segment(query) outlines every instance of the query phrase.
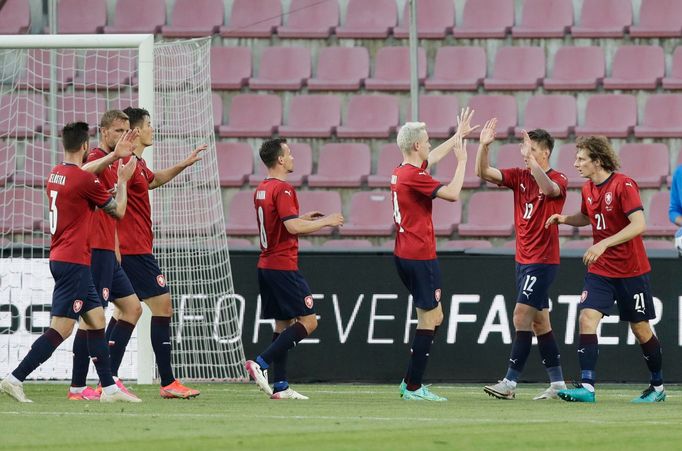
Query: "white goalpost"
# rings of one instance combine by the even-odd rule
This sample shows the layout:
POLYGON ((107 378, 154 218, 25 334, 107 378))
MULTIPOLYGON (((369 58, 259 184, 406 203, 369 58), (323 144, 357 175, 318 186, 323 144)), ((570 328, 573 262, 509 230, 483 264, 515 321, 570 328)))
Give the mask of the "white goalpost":
MULTIPOLYGON (((173 366, 178 379, 247 381, 243 364, 244 358, 239 320, 242 307, 234 295, 215 152, 210 82, 209 39, 155 43, 153 35, 48 35, 0 36, 0 248, 3 254, 0 263, 0 375, 12 370, 48 325, 53 282, 48 269, 49 237, 46 225, 45 175, 62 157, 59 132, 66 122, 81 120, 91 124, 93 146, 98 143, 97 128, 101 115, 108 109, 136 106, 149 110, 154 128, 154 146, 143 154, 149 168, 166 168, 183 159, 197 144, 209 144, 202 161, 151 194, 155 253, 170 286, 174 310, 172 326, 173 366)), ((136 379, 138 383, 150 383, 156 377, 154 359, 149 338, 149 314, 146 308, 127 350, 119 375, 124 379, 136 379)), ((32 377, 39 379, 66 379, 70 377, 72 339, 68 339, 32 377)), ((96 377, 92 367, 88 377, 96 377)))

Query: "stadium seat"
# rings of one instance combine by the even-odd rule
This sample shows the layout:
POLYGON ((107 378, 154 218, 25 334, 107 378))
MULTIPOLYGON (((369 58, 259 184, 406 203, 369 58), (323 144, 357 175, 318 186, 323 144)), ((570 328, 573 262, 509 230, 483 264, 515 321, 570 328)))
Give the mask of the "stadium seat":
POLYGON ((517 38, 562 38, 569 30, 573 22, 573 7, 572 0, 524 0, 522 10, 521 23, 512 28, 512 37, 517 38))
MULTIPOLYGON (((300 186, 305 181, 312 171, 312 151, 310 145, 306 143, 287 143, 291 151, 294 158, 294 171, 288 175, 287 182, 296 187, 300 186)), ((264 179, 267 172, 265 166, 257 156, 256 169, 256 173, 249 177, 249 182, 251 186, 256 186, 264 179)))
POLYGON ((620 46, 616 52, 612 64, 611 77, 605 78, 603 84, 605 89, 621 89, 625 90, 642 89, 656 89, 661 80, 665 74, 665 64, 663 48, 658 46, 638 45, 620 46))
POLYGON ((555 147, 554 153, 558 152, 556 159, 556 164, 554 168, 565 175, 568 179, 568 188, 578 188, 582 186, 586 180, 581 177, 574 166, 576 159, 576 147, 574 143, 565 143, 560 146, 557 151, 555 147))
POLYGON ((240 191, 235 193, 226 212, 226 230, 228 235, 257 235, 259 234, 254 203, 254 191, 240 191))
POLYGON ((451 240, 449 241, 441 242, 437 242, 437 247, 438 251, 443 250, 456 250, 479 249, 488 249, 493 247, 489 240, 451 240))
POLYGON ((540 47, 500 47, 496 54, 492 77, 484 79, 484 86, 486 90, 533 90, 537 88, 545 75, 545 64, 544 49, 540 47))
POLYGON ((370 67, 369 54, 367 48, 363 47, 323 47, 319 49, 319 54, 316 77, 312 78, 308 80, 308 90, 349 90, 354 91, 359 89, 363 81, 369 77, 370 67))
MULTIPOLYGON (((305 214, 314 211, 318 211, 325 215, 342 212, 341 197, 337 191, 297 191, 297 195, 299 203, 299 208, 300 214, 305 214)), ((325 227, 309 235, 331 235, 334 229, 329 227, 325 227)))
POLYGON ((360 187, 362 183, 370 173, 371 165, 371 158, 369 146, 363 143, 328 143, 323 145, 319 152, 317 173, 312 175, 308 176, 308 185, 311 187, 360 187))
MULTIPOLYGON (((410 91, 410 62, 409 47, 392 47, 380 47, 375 57, 375 65, 374 76, 365 80, 365 89, 370 90, 410 91)), ((426 53, 423 48, 418 48, 418 83, 423 85, 427 72, 427 66, 426 53)))
POLYGON ((669 90, 673 90, 682 89, 682 46, 678 46, 675 50, 672 57, 672 61, 671 70, 668 77, 665 77, 662 82, 663 88, 669 90))
POLYGON ((231 250, 250 250, 255 249, 258 247, 252 243, 249 239, 243 238, 236 238, 228 237, 227 240, 228 248, 231 252, 231 250))
POLYGON ((462 201, 450 202, 439 199, 434 201, 432 207, 432 218, 435 235, 440 236, 449 236, 454 232, 461 221, 462 211, 462 201))
MULTIPOLYGON (((510 95, 476 95, 471 97, 468 104, 469 108, 475 110, 477 118, 497 118, 496 138, 506 138, 512 133, 517 124, 517 107, 515 97, 510 95)), ((474 133, 470 138, 474 139, 478 139, 478 134, 474 133)))
POLYGON ((665 37, 678 37, 682 36, 682 3, 677 0, 642 0, 639 12, 639 23, 630 27, 630 36, 636 38, 665 37))
MULTIPOLYGON (((419 98, 419 121, 426 123, 428 134, 430 138, 449 138, 453 134, 457 124, 457 117, 460 111, 459 103, 456 96, 446 95, 421 95, 419 98)), ((408 118, 411 118, 411 106, 408 110, 408 118)))
POLYGON ((130 83, 136 71, 137 65, 137 59, 135 53, 129 50, 120 49, 109 54, 101 52, 91 51, 86 52, 84 59, 84 71, 80 71, 73 80, 74 89, 103 90, 120 90, 130 83))
POLYGON ((162 27, 166 22, 166 0, 147 0, 143 1, 135 0, 118 0, 115 4, 115 14, 112 21, 112 25, 104 27, 104 33, 151 33, 156 34, 160 32, 162 27))
POLYGON ((575 132, 577 136, 594 135, 603 135, 614 138, 624 138, 628 136, 633 129, 637 122, 637 102, 635 96, 622 94, 597 94, 589 97, 586 106, 583 125, 576 127, 575 132))
POLYGON ((110 109, 118 109, 122 110, 130 106, 134 106, 135 107, 139 106, 138 92, 133 91, 125 91, 118 93, 118 95, 112 99, 109 100, 108 107, 110 109))
POLYGON ((341 236, 355 236, 359 235, 378 236, 390 236, 394 228, 393 211, 393 206, 390 191, 386 190, 380 191, 363 191, 354 193, 351 199, 349 213, 343 226, 340 230, 341 236))
POLYGON ((514 237, 514 239, 506 241, 501 245, 503 246, 497 246, 506 249, 511 249, 515 250, 516 248, 516 240, 514 237))
POLYGON ((218 93, 214 92, 211 95, 212 104, 213 122, 213 127, 216 132, 219 130, 220 125, 222 125, 223 109, 222 97, 218 93))
POLYGON ((0 191, 0 233, 27 233, 40 230, 44 222, 44 214, 47 203, 47 198, 45 193, 42 189, 24 188, 11 188, 0 191))
POLYGON ((670 191, 658 191, 652 195, 648 210, 644 209, 647 217, 647 225, 644 236, 665 236, 672 237, 679 227, 670 222, 668 213, 670 201, 670 191))
POLYGON ((670 160, 668 148, 664 143, 626 143, 621 146, 619 152, 619 157, 621 162, 622 172, 633 178, 641 188, 653 188, 660 189, 670 171, 670 160))
POLYGON ((461 24, 453 29, 453 37, 458 38, 503 38, 510 32, 511 28, 514 24, 514 3, 507 0, 467 0, 464 6, 461 24))
POLYGON ((496 152, 495 165, 493 165, 499 169, 510 168, 525 168, 525 164, 522 156, 520 152, 520 146, 518 141, 514 143, 508 143, 500 145, 496 152))
MULTIPOLYGON (((171 24, 162 26, 162 36, 167 37, 186 38, 207 36, 213 34, 223 24, 224 16, 224 2, 221 0, 175 0, 171 16, 171 24)), ((256 3, 256 0, 249 0, 249 2, 256 3)))
POLYGON ((571 27, 571 35, 575 38, 622 38, 632 23, 632 4, 631 0, 584 0, 580 13, 580 23, 571 27))
MULTIPOLYGON (((439 181, 444 184, 448 184, 452 179, 456 170, 457 162, 454 153, 450 152, 438 163, 431 170, 432 175, 439 181)), ((465 175, 463 184, 463 188, 479 188, 481 184, 481 179, 475 175, 475 163, 478 144, 470 142, 467 146, 467 154, 468 156, 465 168, 465 175)))
POLYGON ((0 143, 0 186, 4 186, 14 175, 16 166, 16 150, 14 145, 6 143, 0 143))
POLYGON ((0 137, 23 138, 32 136, 43 129, 46 118, 45 98, 39 94, 16 94, 14 95, 4 95, 0 96, 0 137))
POLYGON ((390 186, 390 179, 394 170, 403 160, 403 155, 396 143, 392 143, 381 145, 379 153, 376 173, 368 176, 367 181, 370 188, 384 188, 390 186))
POLYGON ((321 248, 328 249, 337 249, 341 250, 354 249, 369 249, 373 248, 372 242, 366 239, 346 238, 348 239, 334 239, 328 240, 322 244, 321 248))
POLYGON ((425 84, 426 90, 477 90, 486 76, 487 66, 485 50, 481 47, 448 46, 450 47, 439 47, 436 54, 432 77, 426 79, 425 84))
POLYGON ((7 0, 3 7, 0 10, 0 34, 23 34, 29 31, 31 23, 31 18, 30 3, 25 0, 7 0))
POLYGON ((311 75, 311 62, 310 49, 303 47, 268 47, 262 50, 260 61, 260 68, 258 76, 249 80, 249 87, 253 89, 276 90, 299 90, 311 75))
MULTIPOLYGON (((454 3, 450 0, 420 0, 417 4, 417 37, 421 39, 444 39, 447 34, 451 33, 455 22, 455 10, 454 3)), ((411 14, 409 2, 405 2, 403 13, 403 19, 401 24, 393 30, 395 37, 402 39, 409 38, 409 26, 411 14)))
POLYGON ((517 137, 522 137, 522 128, 528 131, 539 128, 544 129, 550 133, 554 138, 567 138, 569 134, 573 132, 577 122, 577 112, 576 101, 574 97, 570 95, 536 95, 529 98, 525 111, 524 126, 515 128, 515 133, 517 137))
POLYGON ((90 134, 93 135, 97 133, 97 126, 103 113, 107 110, 107 102, 105 98, 95 93, 79 92, 74 93, 57 95, 56 99, 57 119, 57 132, 61 134, 61 130, 66 123, 77 121, 82 121, 90 124, 90 134))
POLYGON ((643 241, 644 245, 647 250, 675 250, 674 244, 672 240, 664 239, 644 239, 643 241))
POLYGON ((468 213, 466 222, 459 223, 459 236, 502 236, 507 237, 511 235, 513 230, 513 193, 508 190, 506 191, 482 191, 473 193, 467 204, 468 213))
POLYGON ((241 187, 253 171, 253 150, 249 144, 244 142, 216 142, 216 149, 218 168, 220 187, 241 187))
POLYGON ((605 75, 605 65, 604 52, 602 48, 597 46, 582 46, 580 47, 563 47, 559 48, 555 55, 553 72, 551 77, 544 79, 543 83, 545 90, 595 90, 605 75))
MULTIPOLYGON (((561 245, 561 249, 567 249, 586 250, 594 244, 592 239, 577 239, 573 240, 567 240, 561 245)), ((588 226, 586 228, 591 230, 588 226)))
POLYGON ((62 160, 62 156, 53 153, 49 145, 39 140, 34 140, 26 143, 24 165, 23 169, 17 172, 14 180, 17 185, 22 185, 40 187, 45 186, 51 169, 62 160))
MULTIPOLYGON (((107 20, 107 10, 106 0, 59 0, 57 3, 57 32, 60 34, 94 34, 102 32, 107 20)), ((46 33, 49 32, 46 28, 46 33)))
POLYGON ((318 0, 292 0, 290 5, 286 25, 277 27, 277 33, 280 38, 328 38, 339 24, 339 6, 337 1, 321 2, 318 0))
POLYGON ((682 94, 655 94, 648 97, 645 106, 643 118, 639 126, 635 127, 635 136, 641 138, 675 138, 682 137, 682 125, 679 120, 682 114, 682 94))
POLYGON ((399 123, 399 110, 398 101, 396 97, 392 95, 356 95, 351 97, 348 103, 346 118, 343 125, 337 128, 337 136, 341 138, 386 138, 392 133, 394 133, 399 123))
POLYGON ((302 137, 311 138, 315 137, 328 138, 340 124, 341 116, 341 97, 334 95, 301 95, 291 98, 287 124, 279 127, 279 134, 283 137, 302 137))
POLYGON ((251 50, 247 47, 211 47, 210 52, 211 76, 211 88, 215 90, 238 90, 247 85, 248 81, 252 74, 251 55, 251 50))
MULTIPOLYGON (((566 200, 561 213, 567 215, 572 215, 580 211, 581 207, 582 197, 580 192, 572 191, 568 191, 566 196, 566 200)), ((573 236, 578 228, 569 225, 563 224, 559 224, 559 236, 573 236)))
POLYGON ((222 137, 270 137, 274 134, 281 123, 282 115, 281 97, 275 95, 240 94, 233 97, 228 114, 228 125, 219 126, 219 135, 222 137))
MULTIPOLYGON (((50 89, 51 72, 50 57, 50 50, 38 49, 29 49, 28 56, 22 73, 17 81, 17 87, 21 89, 38 89, 45 90, 50 89)), ((76 74, 76 65, 75 52, 68 50, 57 50, 57 67, 55 80, 57 88, 61 90, 75 78, 76 74)))
POLYGON ((371 1, 361 0, 348 0, 345 23, 336 29, 336 34, 338 38, 376 38, 383 39, 387 38, 397 23, 398 15, 397 6, 395 0, 375 0, 371 1))
POLYGON ((299 238, 298 241, 299 250, 310 249, 314 247, 311 241, 306 239, 303 239, 299 238))
POLYGON ((220 33, 222 37, 261 38, 268 38, 275 33, 276 28, 281 25, 282 10, 280 0, 234 0, 227 24, 227 25, 220 27, 220 33))

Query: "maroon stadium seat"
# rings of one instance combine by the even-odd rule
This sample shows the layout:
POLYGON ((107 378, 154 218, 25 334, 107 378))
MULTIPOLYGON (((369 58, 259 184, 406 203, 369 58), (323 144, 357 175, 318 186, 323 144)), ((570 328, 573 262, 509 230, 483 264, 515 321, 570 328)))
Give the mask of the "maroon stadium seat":
MULTIPOLYGON (((586 250, 593 245, 593 239, 576 239, 574 240, 567 240, 561 245, 561 249, 567 249, 586 250)), ((587 225, 586 228, 591 230, 587 225)))
POLYGON ((451 47, 439 47, 437 51, 434 65, 433 76, 425 80, 425 88, 428 90, 477 90, 486 75, 487 67, 485 50, 481 47, 449 46, 451 47))
POLYGON ((321 248, 328 249, 338 249, 342 250, 351 249, 371 249, 373 246, 370 240, 364 239, 346 238, 348 239, 334 239, 328 240, 322 244, 321 248))
POLYGON ((4 186, 14 175, 16 164, 16 150, 13 144, 0 143, 0 186, 4 186))
POLYGON ((90 51, 86 52, 84 59, 84 66, 87 70, 80 72, 73 80, 74 89, 104 89, 119 90, 126 85, 130 85, 132 79, 137 69, 137 59, 134 51, 121 49, 110 54, 99 52, 90 51))
MULTIPOLYGON (((496 131, 496 138, 506 138, 512 133, 517 124, 517 107, 515 97, 508 95, 475 95, 470 98, 468 106, 476 112, 476 117, 481 118, 491 118, 496 117, 498 121, 496 131)), ((477 140, 479 134, 475 133, 470 137, 477 140)))
POLYGON ((444 242, 437 243, 437 250, 455 250, 478 249, 488 249, 493 247, 489 240, 452 240, 444 242))
POLYGON ((358 90, 364 80, 369 77, 369 54, 367 48, 363 47, 322 47, 319 51, 317 71, 316 77, 308 80, 308 90, 358 90))
MULTIPOLYGON (((419 121, 426 123, 428 134, 430 138, 448 138, 453 134, 457 124, 457 117, 460 111, 459 103, 456 96, 447 95, 423 95, 419 97, 419 121)), ((408 117, 411 117, 411 106, 408 110, 408 117)))
POLYGON ((652 195, 648 210, 644 209, 647 214, 647 228, 643 235, 650 236, 673 236, 679 227, 670 222, 668 213, 670 201, 670 191, 658 191, 652 195))
POLYGON ((579 136, 592 135, 604 135, 608 137, 620 138, 624 138, 628 136, 636 124, 637 120, 637 104, 636 99, 633 95, 617 94, 599 94, 590 96, 586 105, 584 125, 576 127, 575 133, 579 136))
POLYGON ((25 0, 7 0, 7 1, 0 11, 0 34, 23 34, 28 32, 31 24, 31 18, 30 3, 25 0))
POLYGON ((46 185, 49 174, 52 168, 62 160, 62 155, 54 155, 50 147, 39 140, 34 140, 26 143, 25 152, 24 168, 17 173, 15 177, 15 183, 21 185, 34 186, 41 187, 46 185))
POLYGON ((340 38, 386 38, 397 24, 398 14, 395 0, 375 0, 371 1, 361 0, 348 0, 346 18, 344 24, 336 29, 336 35, 340 38))
POLYGON ((57 29, 59 34, 93 34, 102 32, 107 20, 106 4, 106 0, 59 0, 57 3, 57 29))
POLYGON ((605 66, 604 53, 602 47, 592 46, 582 46, 580 47, 562 47, 556 52, 552 76, 544 79, 543 84, 546 90, 594 90, 605 76, 605 66))
MULTIPOLYGON (((28 56, 24 70, 17 81, 17 87, 21 89, 41 89, 46 90, 50 88, 50 82, 51 78, 50 51, 41 49, 29 49, 28 56)), ((76 77, 76 67, 75 52, 67 50, 57 50, 57 68, 55 81, 58 89, 62 89, 76 77)))
MULTIPOLYGON (((431 170, 432 175, 443 184, 448 184, 452 179, 456 170, 457 162, 454 153, 450 152, 438 163, 431 170)), ((465 168, 465 175, 463 185, 464 188, 479 188, 481 184, 481 179, 475 175, 475 163, 478 144, 470 142, 467 146, 467 162, 465 168)))
POLYGON ((660 189, 670 171, 670 161, 668 147, 662 143, 626 143, 621 146, 619 152, 619 157, 621 162, 622 172, 633 178, 641 188, 653 188, 660 189))
POLYGON ((228 237, 227 240, 228 247, 230 250, 237 249, 255 249, 257 246, 252 243, 249 239, 243 238, 234 238, 228 237))
MULTIPOLYGON (((574 191, 568 191, 564 205, 561 213, 567 215, 572 215, 580 211, 581 205, 581 193, 574 191)), ((577 228, 566 224, 562 224, 558 226, 559 228, 559 236, 573 236, 577 228)))
POLYGON ((554 168, 565 175, 568 179, 568 188, 578 188, 582 186, 586 180, 582 177, 579 174, 574 166, 576 158, 576 147, 574 143, 567 143, 562 145, 557 149, 555 148, 554 152, 558 152, 556 159, 556 164, 554 168))
POLYGON ((391 193, 387 190, 381 191, 363 191, 354 193, 351 199, 349 214, 343 226, 340 230, 340 234, 346 236, 368 235, 369 236, 390 236, 394 228, 393 211, 393 205, 391 199, 391 193))
POLYGON ((522 156, 520 152, 520 143, 514 142, 516 143, 508 143, 500 145, 496 152, 495 165, 498 169, 513 168, 525 168, 525 164, 522 156))
POLYGON ((432 217, 435 234, 438 236, 449 236, 454 232, 461 221, 462 211, 462 201, 450 202, 439 199, 438 200, 434 200, 432 210, 432 217))
POLYGON ((497 191, 477 192, 473 193, 469 200, 467 206, 468 208, 467 221, 459 224, 459 236, 511 236, 513 229, 513 223, 514 219, 513 212, 513 193, 508 190, 506 191, 497 191))
POLYGON ((341 138, 386 138, 392 133, 394 133, 399 122, 399 110, 398 101, 396 97, 392 95, 356 95, 351 97, 348 104, 346 118, 343 125, 337 128, 337 135, 341 138))
POLYGON ((39 94, 18 94, 14 95, 6 95, 0 96, 0 137, 31 137, 37 132, 42 131, 46 118, 46 114, 45 101, 43 96, 39 94))
POLYGON ((675 248, 674 244, 673 244, 672 240, 666 239, 644 239, 643 242, 647 250, 659 249, 662 250, 674 250, 675 248))
POLYGON ((675 0, 642 0, 639 13, 639 23, 630 27, 630 33, 631 37, 682 37, 682 2, 675 0))
POLYGON ((511 29, 514 24, 514 2, 507 0, 468 0, 464 6, 461 25, 457 26, 453 29, 453 34, 455 38, 504 38, 511 29))
POLYGON ((251 76, 252 67, 251 62, 251 52, 249 47, 213 47, 210 49, 211 79, 211 85, 212 89, 223 89, 238 90, 245 86, 251 76))
POLYGON ((673 138, 682 137, 682 124, 679 119, 682 115, 682 94, 655 94, 648 97, 645 106, 643 119, 640 126, 635 127, 635 136, 642 138, 660 137, 661 138, 673 138))
POLYGON ((371 159, 370 150, 367 144, 361 143, 327 143, 322 146, 319 153, 317 173, 308 177, 308 185, 311 187, 360 187, 362 183, 370 173, 371 163, 371 159))
POLYGON ((339 7, 338 2, 334 1, 322 2, 318 0, 292 0, 289 8, 289 12, 287 16, 287 25, 277 27, 277 34, 282 38, 328 38, 330 35, 339 24, 339 7))
POLYGON ((665 64, 663 48, 658 46, 636 45, 620 46, 615 54, 612 64, 612 76, 605 78, 603 83, 605 89, 656 89, 661 80, 665 74, 665 64))
MULTIPOLYGON (((306 143, 287 143, 294 158, 294 171, 288 175, 287 181, 292 185, 297 187, 301 185, 305 179, 309 176, 312 170, 312 151, 310 145, 306 143)), ((257 157, 256 168, 256 173, 249 177, 249 182, 251 186, 256 186, 264 179, 267 172, 265 167, 259 157, 257 157)))
POLYGON ((381 145, 379 153, 376 173, 369 175, 367 179, 369 187, 376 188, 390 187, 390 179, 394 170, 403 160, 403 155, 396 143, 392 143, 381 145))
POLYGON ((269 38, 281 24, 282 11, 280 0, 234 0, 230 15, 226 25, 219 28, 221 36, 226 37, 263 38, 269 38))
POLYGON ((213 92, 211 95, 212 103, 213 123, 214 131, 218 131, 221 124, 222 126, 223 108, 222 97, 217 93, 213 92))
POLYGON ((258 77, 251 78, 248 86, 252 89, 283 90, 299 90, 311 75, 311 62, 310 49, 303 47, 268 47, 263 50, 260 60, 260 67, 258 77))
MULTIPOLYGON (((198 37, 211 35, 223 24, 224 14, 224 2, 221 0, 175 0, 172 12, 171 25, 163 25, 161 34, 165 37, 198 37)), ((256 0, 248 0, 251 2, 256 3, 256 0)))
POLYGON ((147 0, 143 1, 135 0, 118 0, 115 4, 115 15, 112 21, 112 25, 104 27, 104 33, 159 33, 166 20, 166 0, 147 0))
MULTIPOLYGON (((417 2, 417 34, 418 38, 434 39, 444 39, 447 34, 451 33, 453 27, 455 23, 455 10, 454 3, 450 0, 421 0, 417 2)), ((402 24, 393 29, 395 38, 409 38, 409 26, 411 14, 409 2, 405 2, 402 24)))
POLYGON ((291 98, 287 124, 279 127, 279 135, 285 137, 330 137, 331 135, 340 124, 341 114, 341 97, 334 95, 301 95, 291 98))
POLYGON ((545 63, 544 50, 540 47, 500 47, 496 54, 492 77, 484 79, 484 85, 486 90, 533 90, 537 88, 540 82, 545 76, 545 63))
POLYGON ((57 115, 57 124, 58 132, 61 133, 61 129, 69 122, 80 121, 87 122, 90 126, 90 135, 97 133, 97 126, 102 115, 107 109, 107 102, 105 98, 95 93, 80 92, 57 95, 56 101, 57 115))
POLYGON ((672 57, 672 65, 669 77, 665 77, 662 82, 663 88, 666 89, 682 89, 682 46, 678 46, 675 50, 672 57))
POLYGON ((521 19, 521 23, 512 28, 512 36, 516 38, 541 38, 562 37, 569 31, 570 27, 573 23, 573 9, 572 0, 524 0, 521 19))
POLYGON ((580 14, 580 25, 574 25, 571 29, 571 33, 574 38, 622 38, 625 32, 632 23, 632 4, 631 0, 584 0, 580 14))
POLYGON ((576 101, 574 97, 570 95, 536 95, 529 98, 525 111, 525 122, 523 127, 517 127, 515 133, 517 137, 522 137, 522 129, 524 128, 528 131, 538 128, 546 129, 554 138, 567 138, 570 133, 572 133, 577 121, 577 112, 576 101))
POLYGON ((276 132, 277 128, 281 123, 282 115, 281 97, 274 95, 239 94, 233 98, 229 109, 228 124, 219 128, 219 136, 224 137, 270 137, 276 132))
POLYGON ((216 142, 216 149, 220 187, 238 187, 243 185, 253 171, 253 151, 250 145, 244 142, 216 142))
MULTIPOLYGON (((375 59, 375 64, 374 77, 365 80, 365 89, 372 90, 409 91, 410 87, 410 62, 409 47, 382 47, 378 49, 375 59)), ((426 78, 427 68, 426 51, 422 48, 418 48, 418 81, 421 85, 426 78)))
POLYGON ((258 235, 259 233, 254 204, 254 191, 240 191, 235 193, 226 212, 226 230, 228 235, 258 235))
MULTIPOLYGON (((297 195, 299 202, 299 206, 300 214, 305 214, 312 211, 318 211, 325 215, 341 212, 342 210, 340 194, 336 191, 298 191, 297 195)), ((329 227, 326 227, 310 235, 331 235, 334 229, 329 227)))
POLYGON ((44 214, 47 203, 47 198, 44 190, 31 188, 14 188, 0 191, 0 233, 25 233, 40 230, 44 223, 44 214))

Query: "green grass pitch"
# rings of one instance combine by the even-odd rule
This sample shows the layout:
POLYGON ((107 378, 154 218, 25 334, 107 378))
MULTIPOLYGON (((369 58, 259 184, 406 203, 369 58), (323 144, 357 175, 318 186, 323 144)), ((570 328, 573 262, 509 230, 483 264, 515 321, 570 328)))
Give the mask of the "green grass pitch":
POLYGON ((531 401, 545 386, 521 384, 514 401, 497 400, 487 396, 479 385, 434 385, 432 391, 450 398, 446 403, 407 402, 399 398, 397 385, 294 385, 295 389, 311 397, 308 401, 271 401, 252 384, 200 384, 201 396, 191 400, 161 400, 157 386, 130 386, 145 401, 140 404, 101 404, 97 402, 66 401, 67 384, 26 383, 25 391, 34 404, 20 404, 5 395, 0 394, 0 449, 87 450, 109 450, 127 451, 143 449, 176 450, 234 449, 283 450, 361 450, 544 449, 655 450, 682 448, 682 387, 668 386, 668 401, 652 405, 635 405, 628 403, 644 386, 604 385, 598 387, 596 404, 574 404, 557 400, 531 401))

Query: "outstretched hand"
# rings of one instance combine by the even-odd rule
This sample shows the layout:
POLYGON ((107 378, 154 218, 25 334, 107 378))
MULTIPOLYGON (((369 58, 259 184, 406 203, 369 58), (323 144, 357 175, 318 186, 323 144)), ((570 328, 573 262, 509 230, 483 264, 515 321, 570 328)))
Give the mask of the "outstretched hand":
POLYGON ((480 144, 485 146, 490 144, 494 141, 495 137, 495 133, 497 124, 497 118, 492 118, 485 123, 483 128, 480 133, 480 138, 479 140, 480 144))
POLYGON ((126 164, 121 164, 119 163, 117 172, 118 180, 123 182, 127 182, 131 178, 134 173, 137 163, 137 158, 131 157, 126 164))
POLYGON ((473 131, 477 129, 480 125, 471 126, 470 124, 473 117, 474 111, 469 109, 468 107, 461 109, 460 113, 457 117, 457 123, 458 125, 456 134, 463 138, 473 131))
POLYGON ((533 157, 531 152, 532 142, 527 132, 524 128, 522 131, 522 136, 523 140, 520 146, 520 151, 522 156, 524 160, 528 160, 533 157))
POLYGON ((134 142, 139 135, 139 129, 135 128, 137 129, 128 130, 123 133, 117 142, 113 152, 116 159, 123 158, 131 156, 133 152, 134 142))
POLYGON ((202 157, 198 155, 208 147, 208 145, 207 144, 203 144, 196 147, 184 161, 183 163, 184 167, 188 167, 191 166, 202 159, 202 157))

